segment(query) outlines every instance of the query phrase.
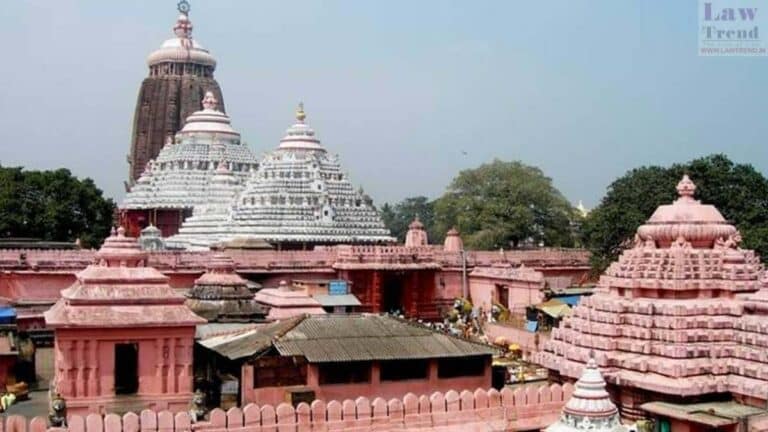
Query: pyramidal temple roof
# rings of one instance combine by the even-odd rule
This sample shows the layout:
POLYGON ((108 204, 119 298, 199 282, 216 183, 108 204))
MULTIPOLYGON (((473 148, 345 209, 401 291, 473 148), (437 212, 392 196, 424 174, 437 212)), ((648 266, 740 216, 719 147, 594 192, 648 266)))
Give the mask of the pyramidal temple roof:
POLYGON ((594 360, 590 358, 583 370, 582 374, 574 386, 574 392, 564 407, 559 421, 549 426, 545 432, 570 432, 583 431, 606 432, 619 432, 627 430, 621 425, 617 408, 611 400, 606 389, 606 384, 594 360))
POLYGON ((85 327, 107 327, 170 326, 197 324, 206 322, 184 305, 185 297, 175 291, 168 283, 168 277, 151 267, 146 267, 147 253, 141 250, 135 238, 125 237, 123 227, 110 235, 96 255, 97 263, 91 265, 76 275, 76 283, 62 291, 62 298, 44 315, 47 325, 54 328, 85 327))
MULTIPOLYGON (((603 368, 610 383, 675 397, 693 397, 706 394, 727 392, 744 397, 764 398, 768 377, 751 372, 768 370, 768 357, 764 356, 764 341, 768 339, 768 326, 765 321, 768 280, 759 258, 754 252, 740 247, 741 237, 736 227, 726 221, 714 206, 703 204, 694 199, 695 185, 686 175, 677 186, 679 197, 673 204, 659 206, 646 223, 638 228, 633 246, 622 253, 617 262, 612 263, 601 277, 594 295, 583 299, 552 333, 552 337, 534 357, 534 361, 567 377, 576 377, 591 357, 603 368)), ((621 406, 622 416, 634 418, 643 415, 636 406, 621 406)))
POLYGON ((177 133, 174 139, 169 139, 155 160, 148 162, 144 172, 128 193, 121 207, 125 209, 192 208, 200 204, 220 203, 222 198, 231 199, 241 190, 250 174, 258 166, 258 157, 240 140, 240 134, 232 128, 229 117, 218 109, 218 102, 212 93, 207 92, 202 102, 203 108, 189 116, 183 129, 177 133))
POLYGON ((324 243, 389 243, 394 241, 369 197, 360 190, 354 189, 346 173, 343 173, 337 156, 329 155, 312 128, 305 122, 306 114, 300 104, 296 114, 296 123, 289 128, 277 148, 264 157, 227 214, 219 214, 216 220, 207 221, 204 227, 198 224, 185 222, 180 231, 172 240, 200 246, 238 238, 249 238, 265 240, 271 243, 293 242, 324 243))

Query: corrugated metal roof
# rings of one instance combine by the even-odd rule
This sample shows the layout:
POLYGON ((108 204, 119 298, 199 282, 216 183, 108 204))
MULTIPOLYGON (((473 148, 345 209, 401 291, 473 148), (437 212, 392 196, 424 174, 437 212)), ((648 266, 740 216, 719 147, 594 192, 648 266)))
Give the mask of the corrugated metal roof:
POLYGON ((334 295, 321 294, 317 294, 312 297, 324 307, 345 306, 360 306, 361 304, 359 300, 352 294, 334 295))
POLYGON ((234 360, 250 356, 267 349, 272 345, 273 338, 278 337, 289 330, 305 317, 300 316, 260 327, 245 329, 240 332, 229 333, 204 339, 198 342, 201 345, 216 352, 221 355, 230 359, 234 360))
POLYGON ((766 410, 741 404, 734 401, 726 401, 722 402, 708 402, 693 404, 677 404, 665 402, 651 402, 641 405, 642 409, 651 413, 689 421, 714 427, 721 427, 735 424, 742 418, 765 414, 766 410))
POLYGON ((425 327, 387 316, 368 315, 358 316, 314 316, 306 318, 274 342, 275 347, 281 355, 297 355, 306 357, 309 362, 333 362, 457 357, 484 355, 491 355, 495 353, 492 347, 458 338, 434 331, 425 327))

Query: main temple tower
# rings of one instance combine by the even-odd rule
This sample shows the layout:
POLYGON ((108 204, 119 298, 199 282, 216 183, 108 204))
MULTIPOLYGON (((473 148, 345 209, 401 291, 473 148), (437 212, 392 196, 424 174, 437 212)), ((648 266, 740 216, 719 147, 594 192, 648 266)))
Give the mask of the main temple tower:
POLYGON ((216 65, 215 58, 192 37, 192 24, 189 17, 190 6, 186 0, 181 0, 178 4, 179 16, 173 28, 175 36, 165 41, 160 47, 148 56, 149 76, 142 82, 135 111, 130 152, 128 156, 129 168, 129 187, 140 177, 148 161, 155 158, 168 139, 182 128, 187 117, 202 108, 200 102, 207 91, 212 92, 218 101, 218 110, 225 112, 222 91, 213 76, 216 65))

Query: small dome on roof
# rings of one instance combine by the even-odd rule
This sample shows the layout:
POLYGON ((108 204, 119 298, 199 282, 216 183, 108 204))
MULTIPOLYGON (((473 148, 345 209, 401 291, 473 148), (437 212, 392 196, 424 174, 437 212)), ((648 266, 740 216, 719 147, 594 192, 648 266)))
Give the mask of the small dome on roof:
POLYGON ((159 49, 151 53, 147 60, 149 66, 167 62, 200 64, 200 65, 216 67, 216 60, 204 47, 192 39, 192 34, 193 26, 189 18, 188 13, 188 6, 183 9, 179 7, 180 13, 173 28, 175 37, 169 39, 164 42, 159 49))
POLYGON ((652 240, 656 242, 658 247, 667 247, 680 238, 690 243, 694 247, 712 247, 714 241, 721 238, 726 239, 735 235, 737 231, 735 227, 727 222, 720 212, 712 205, 703 204, 693 198, 697 187, 686 174, 677 185, 679 198, 671 204, 659 206, 646 223, 638 228, 637 233, 641 240, 652 240))

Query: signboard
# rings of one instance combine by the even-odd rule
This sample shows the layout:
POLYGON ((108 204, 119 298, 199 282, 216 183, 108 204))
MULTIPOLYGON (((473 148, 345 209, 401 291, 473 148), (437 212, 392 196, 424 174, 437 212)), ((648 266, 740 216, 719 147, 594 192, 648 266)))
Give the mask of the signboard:
POLYGON ((343 280, 333 280, 329 282, 329 287, 328 291, 329 295, 343 295, 348 294, 348 285, 347 281, 343 280))

